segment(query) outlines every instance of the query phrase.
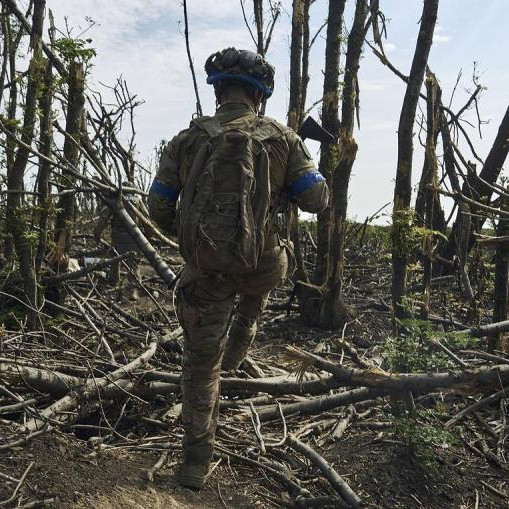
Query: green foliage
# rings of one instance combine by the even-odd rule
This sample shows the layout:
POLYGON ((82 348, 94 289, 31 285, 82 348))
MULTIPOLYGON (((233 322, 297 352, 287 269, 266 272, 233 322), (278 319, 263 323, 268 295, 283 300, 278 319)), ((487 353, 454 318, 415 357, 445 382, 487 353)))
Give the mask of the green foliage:
POLYGON ((477 340, 464 334, 448 333, 439 333, 431 327, 430 322, 412 319, 397 320, 406 333, 400 337, 387 337, 383 344, 383 354, 390 370, 396 372, 419 372, 442 371, 455 367, 454 362, 446 354, 439 350, 430 343, 430 339, 438 339, 450 349, 463 348, 474 345, 477 340))
POLYGON ((412 454, 417 458, 424 462, 428 467, 432 469, 436 466, 437 452, 438 449, 445 449, 455 444, 457 440, 450 432, 444 429, 443 425, 432 410, 419 410, 412 414, 406 414, 402 416, 393 417, 394 435, 406 444, 412 454))
POLYGON ((58 39, 53 43, 53 47, 57 54, 61 57, 64 62, 69 63, 75 61, 87 63, 97 54, 95 49, 86 46, 91 42, 91 39, 84 40, 78 38, 74 39, 69 37, 64 37, 59 39, 58 39))
POLYGON ((447 240, 447 237, 439 231, 428 229, 417 224, 417 215, 413 209, 402 209, 394 212, 391 234, 392 248, 396 255, 401 257, 409 255, 421 246, 424 240, 430 236, 439 237, 447 240))

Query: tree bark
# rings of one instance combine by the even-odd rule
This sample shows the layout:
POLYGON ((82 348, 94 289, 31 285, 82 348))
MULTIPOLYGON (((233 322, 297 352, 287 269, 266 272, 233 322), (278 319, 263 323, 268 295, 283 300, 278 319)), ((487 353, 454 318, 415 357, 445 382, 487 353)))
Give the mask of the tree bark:
POLYGON ((256 41, 257 43, 257 53, 264 56, 264 37, 263 30, 264 26, 263 13, 263 0, 253 0, 253 8, 256 27, 257 37, 256 41))
MULTIPOLYGON (((495 257, 495 273, 494 300, 493 321, 498 322, 505 321, 508 315, 509 297, 508 289, 509 263, 509 242, 500 242, 496 244, 495 257)), ((492 353, 495 349, 502 351, 507 351, 507 337, 503 334, 497 334, 495 338, 490 338, 489 348, 492 353)), ((509 235, 509 220, 500 216, 496 230, 498 236, 505 236, 509 235)), ((506 196, 500 196, 501 208, 506 211, 509 210, 509 198, 506 196)))
MULTIPOLYGON (((340 123, 339 118, 339 82, 342 23, 346 0, 330 0, 328 14, 323 92, 322 111, 322 126, 337 138, 339 134, 340 123)), ((317 244, 316 267, 312 280, 315 285, 322 285, 327 279, 327 261, 329 249, 331 210, 330 204, 317 217, 317 244)), ((333 172, 338 162, 338 156, 337 145, 329 143, 321 143, 319 170, 326 179, 330 188, 331 186, 333 172)))
MULTIPOLYGON (((35 253, 33 247, 33 240, 30 235, 27 218, 29 212, 24 209, 24 201, 23 196, 25 172, 29 155, 29 148, 33 139, 36 119, 37 99, 39 93, 41 81, 41 50, 37 45, 29 65, 28 81, 25 99, 24 115, 21 139, 24 144, 19 146, 12 165, 9 169, 7 178, 9 193, 7 199, 7 228, 10 233, 15 248, 20 271, 23 278, 24 290, 27 302, 27 311, 28 327, 32 329, 36 327, 38 315, 39 300, 37 278, 35 268, 35 253)), ((35 26, 42 26, 42 19, 34 20, 35 26)), ((39 10, 38 15, 43 17, 43 11, 39 10)))
POLYGON ((38 201, 38 205, 40 213, 39 222, 39 234, 36 258, 35 263, 35 270, 39 274, 46 251, 48 238, 48 227, 51 203, 50 194, 50 185, 49 181, 51 173, 51 165, 48 160, 51 156, 52 141, 53 141, 51 117, 52 115, 53 83, 52 64, 47 60, 44 81, 44 86, 42 94, 39 100, 39 108, 41 112, 39 141, 41 154, 44 156, 39 158, 39 170, 37 179, 38 201))
MULTIPOLYGON (((54 240, 56 247, 53 256, 53 262, 57 273, 68 271, 68 261, 72 240, 72 227, 75 211, 75 196, 72 192, 60 197, 57 207, 58 211, 55 226, 54 240)), ((78 144, 81 136, 84 105, 84 86, 85 80, 83 64, 76 62, 72 62, 69 69, 68 78, 68 105, 65 130, 78 144)), ((79 146, 66 135, 63 150, 64 159, 76 169, 79 163, 79 146)), ((63 169, 61 179, 65 187, 75 187, 75 177, 63 169)))
POLYGON ((411 197, 412 158, 413 152, 413 130, 417 105, 431 46, 438 8, 438 0, 425 0, 421 20, 421 24, 401 112, 398 130, 398 156, 393 211, 393 223, 391 231, 392 243, 392 296, 394 319, 401 319, 408 316, 404 303, 406 291, 407 259, 408 255, 402 247, 402 237, 406 237, 411 220, 409 216, 411 197))
MULTIPOLYGON (((459 270, 463 293, 471 305, 474 299, 474 294, 470 282, 467 269, 468 241, 470 234, 470 206, 462 200, 458 200, 458 212, 456 229, 453 228, 453 237, 459 258, 459 270)), ((440 120, 440 128, 444 154, 444 166, 452 188, 454 192, 461 193, 461 187, 458 176, 456 172, 456 163, 454 150, 448 124, 445 115, 442 110, 440 120)))
MULTIPOLYGON (((288 112, 288 124, 294 131, 298 131, 301 122, 302 100, 302 64, 303 42, 304 6, 305 0, 293 0, 292 26, 291 41, 290 64, 290 92, 288 112)), ((290 238, 293 244, 294 253, 296 265, 296 270, 292 279, 296 285, 299 281, 308 282, 308 278, 304 263, 300 241, 299 233, 298 214, 298 209, 296 204, 288 204, 287 219, 289 224, 290 238)), ((296 290, 299 301, 301 301, 299 286, 296 290)))
MULTIPOLYGON (((440 91, 437 80, 433 73, 427 70, 426 84, 427 96, 427 132, 425 152, 425 165, 427 169, 426 175, 423 170, 420 188, 424 208, 422 216, 424 225, 428 231, 423 240, 423 288, 421 312, 421 319, 428 320, 431 289, 432 265, 434 247, 433 246, 434 241, 432 231, 435 212, 435 204, 437 196, 435 189, 438 188, 438 165, 436 151, 436 142, 439 130, 439 117, 440 91)), ((418 218, 419 216, 416 203, 416 212, 418 218)))
POLYGON ((302 92, 302 61, 303 39, 304 7, 304 0, 293 0, 292 26, 290 56, 290 92, 288 112, 288 125, 296 132, 300 125, 300 120, 302 92))
POLYGON ((357 79, 361 53, 365 35, 364 27, 369 9, 366 0, 357 0, 353 25, 348 38, 342 104, 342 117, 340 133, 340 140, 339 161, 332 178, 332 204, 333 212, 332 227, 328 260, 328 271, 327 286, 324 300, 321 311, 320 323, 323 328, 338 328, 348 321, 350 314, 345 302, 343 292, 345 240, 348 200, 348 190, 351 173, 357 151, 357 145, 353 137, 356 107, 358 103, 357 90, 357 79))

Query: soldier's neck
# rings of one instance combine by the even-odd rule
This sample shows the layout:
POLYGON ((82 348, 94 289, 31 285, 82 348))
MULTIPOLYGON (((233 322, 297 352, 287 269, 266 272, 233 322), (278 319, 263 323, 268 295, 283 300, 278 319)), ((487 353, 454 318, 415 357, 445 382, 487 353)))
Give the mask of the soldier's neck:
POLYGON ((233 99, 229 99, 222 101, 223 102, 219 105, 219 109, 220 108, 224 106, 231 106, 235 105, 242 106, 246 107, 250 109, 256 114, 258 109, 251 101, 245 99, 239 98, 231 98, 233 99))

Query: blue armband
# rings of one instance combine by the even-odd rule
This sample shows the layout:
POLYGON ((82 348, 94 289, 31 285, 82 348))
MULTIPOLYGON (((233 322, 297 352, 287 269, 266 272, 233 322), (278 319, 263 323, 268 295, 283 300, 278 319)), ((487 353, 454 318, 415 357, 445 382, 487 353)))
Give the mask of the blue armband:
POLYGON ((290 191, 292 196, 296 196, 317 184, 325 180, 323 176, 317 171, 307 173, 301 177, 290 186, 290 191))
POLYGON ((152 184, 150 191, 155 193, 165 198, 167 198, 173 201, 177 201, 180 191, 167 186, 159 181, 160 180, 155 179, 152 184))

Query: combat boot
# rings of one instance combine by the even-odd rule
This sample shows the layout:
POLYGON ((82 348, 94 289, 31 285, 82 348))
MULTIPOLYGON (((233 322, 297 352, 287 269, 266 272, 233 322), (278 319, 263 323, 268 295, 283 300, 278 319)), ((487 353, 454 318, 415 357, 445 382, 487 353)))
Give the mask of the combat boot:
POLYGON ((207 478, 209 470, 209 464, 194 464, 184 463, 181 467, 180 471, 179 480, 180 484, 185 487, 196 491, 200 490, 207 478))

